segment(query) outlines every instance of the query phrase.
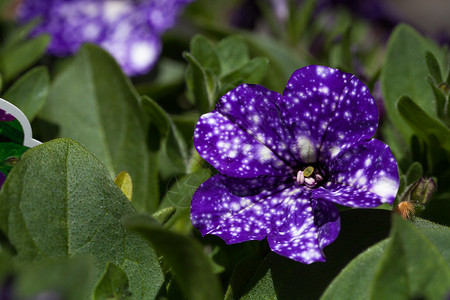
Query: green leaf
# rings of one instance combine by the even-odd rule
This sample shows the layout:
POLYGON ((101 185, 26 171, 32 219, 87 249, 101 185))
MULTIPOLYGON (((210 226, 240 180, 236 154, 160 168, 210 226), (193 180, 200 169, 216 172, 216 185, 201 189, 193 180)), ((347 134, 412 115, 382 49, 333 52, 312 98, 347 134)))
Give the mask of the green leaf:
POLYGON ((178 129, 173 123, 169 117, 170 125, 170 129, 167 136, 163 141, 162 146, 160 153, 160 173, 161 177, 166 178, 170 177, 176 174, 183 174, 187 172, 188 152, 186 144, 181 134, 178 129))
POLYGON ((427 78, 427 82, 428 82, 432 90, 435 97, 436 103, 436 108, 438 116, 442 119, 444 119, 446 114, 445 113, 445 108, 446 96, 445 96, 443 91, 438 87, 437 87, 429 75, 427 78))
POLYGON ((202 114, 211 111, 216 99, 215 92, 214 93, 216 84, 210 75, 208 75, 206 71, 194 56, 187 52, 183 53, 185 58, 188 62, 190 67, 186 73, 186 79, 188 87, 192 92, 196 106, 202 114))
POLYGON ((341 212, 341 230, 338 239, 324 249, 326 262, 307 265, 297 262, 270 252, 258 267, 248 285, 247 290, 233 292, 236 299, 243 293, 243 299, 318 299, 327 286, 344 266, 369 246, 383 239, 388 236, 391 213, 385 210, 374 210, 352 209, 341 212))
MULTIPOLYGON (((398 190, 397 195, 402 195, 406 188, 407 187, 406 182, 406 175, 400 175, 399 178, 399 186, 398 190)), ((398 204, 394 202, 394 206, 396 204, 398 204)))
POLYGON ((114 299, 121 300, 130 299, 131 294, 128 289, 129 285, 128 278, 126 274, 121 268, 116 265, 112 263, 108 262, 106 266, 105 272, 96 286, 94 291, 93 300, 101 300, 114 299))
POLYGON ((50 39, 49 35, 42 35, 33 39, 25 41, 14 46, 4 50, 0 55, 0 68, 3 75, 5 81, 9 81, 20 73, 28 68, 36 62, 43 56, 45 52, 50 39))
POLYGON ((141 105, 143 109, 149 118, 151 123, 158 129, 160 138, 157 142, 161 142, 159 141, 167 136, 171 126, 170 119, 164 110, 153 100, 147 96, 143 96, 141 100, 141 105))
POLYGON ((46 67, 39 66, 33 69, 28 72, 21 77, 7 90, 3 96, 6 100, 18 107, 27 117, 30 123, 44 106, 49 91, 50 81, 48 72, 46 67))
POLYGON ((266 72, 269 62, 268 58, 262 57, 257 57, 252 59, 237 70, 233 71, 222 78, 221 77, 222 85, 220 94, 222 95, 239 85, 244 83, 251 84, 255 84, 259 83, 264 76, 266 72))
POLYGON ((138 98, 128 78, 124 76, 120 68, 111 56, 105 51, 93 45, 85 45, 65 70, 60 73, 52 84, 47 101, 39 117, 48 123, 56 125, 59 130, 58 137, 65 137, 73 139, 81 143, 105 164, 113 178, 120 171, 128 171, 133 181, 133 204, 138 211, 150 211, 158 199, 153 199, 149 191, 150 169, 153 168, 146 142, 147 138, 147 125, 138 102, 138 98))
POLYGON ((175 98, 179 93, 185 89, 185 71, 186 67, 184 62, 174 60, 164 57, 160 57, 156 66, 151 71, 157 74, 156 78, 152 78, 152 80, 148 80, 136 82, 134 84, 137 90, 140 95, 147 95, 156 101, 163 101, 167 103, 168 98, 175 102, 174 96, 175 98))
MULTIPOLYGON (((12 254, 8 251, 0 244, 0 283, 4 283, 8 277, 12 274, 13 274, 14 266, 13 261, 12 254)), ((0 235, 2 234, 0 231, 0 235)))
MULTIPOLYGON (((163 159, 165 163, 164 168, 167 169, 169 164, 171 168, 176 170, 175 173, 185 173, 188 157, 188 153, 187 146, 177 127, 174 123, 171 118, 158 104, 148 97, 144 96, 141 103, 144 110, 148 115, 151 126, 156 127, 159 133, 159 135, 154 134, 151 138, 151 143, 154 144, 151 148, 159 150, 161 146, 161 159, 163 159)), ((163 172, 167 173, 168 170, 164 170, 163 172)), ((192 135, 192 130, 190 134, 192 135)))
POLYGON ((187 146, 187 149, 192 149, 193 145, 192 133, 194 132, 195 128, 200 116, 197 112, 191 111, 186 113, 182 114, 171 115, 171 118, 176 127, 179 131, 181 135, 182 135, 187 146))
POLYGON ((7 34, 3 43, 2 44, 3 49, 7 49, 17 45, 25 41, 29 38, 31 32, 36 25, 38 25, 39 21, 38 19, 35 19, 23 25, 19 26, 16 25, 18 24, 14 24, 15 26, 11 28, 12 29, 5 34, 7 34))
POLYGON ((443 82, 442 77, 441 70, 438 62, 435 56, 431 52, 427 51, 425 55, 428 70, 435 83, 439 85, 443 82))
POLYGON ((378 129, 384 138, 384 142, 389 145, 389 146, 397 161, 401 161, 405 158, 410 156, 410 148, 399 131, 392 123, 389 119, 385 119, 380 125, 379 129, 378 129))
POLYGON ((209 71, 216 75, 220 74, 220 62, 215 48, 211 42, 207 38, 202 35, 195 35, 191 41, 190 46, 190 50, 192 55, 194 56, 204 69, 209 71))
POLYGON ((368 283, 372 282, 377 264, 384 252, 389 240, 387 239, 376 244, 360 254, 345 267, 328 287, 320 299, 322 300, 345 299, 369 299, 370 293, 368 288, 368 283))
POLYGON ((155 212, 152 216, 162 224, 164 224, 175 214, 176 210, 177 209, 173 206, 168 206, 170 207, 163 208, 155 212))
POLYGON ((172 218, 166 223, 166 226, 169 227, 173 225, 176 220, 182 216, 188 214, 193 194, 198 187, 205 181, 210 177, 210 172, 202 169, 191 174, 185 176, 175 182, 169 189, 164 197, 161 202, 160 209, 171 207, 175 207, 176 211, 172 218))
POLYGON ((349 72, 353 71, 353 64, 354 54, 353 54, 351 49, 352 45, 352 31, 354 24, 350 22, 342 36, 342 39, 338 46, 339 51, 340 50, 338 63, 339 67, 349 72))
MULTIPOLYGON (((18 144, 11 142, 2 142, 0 149, 0 170, 4 175, 8 175, 10 171, 19 160, 23 153, 30 149, 22 144, 18 144)), ((5 138, 6 134, 1 137, 5 138)), ((5 121, 0 123, 6 123, 5 121)))
POLYGON ((222 299, 223 297, 218 278, 213 272, 210 261, 203 251, 201 244, 189 237, 161 228, 157 221, 148 216, 139 215, 137 216, 130 216, 123 219, 125 226, 141 233, 149 240, 155 249, 164 259, 175 276, 176 280, 187 299, 207 300, 222 299))
POLYGON ((249 61, 250 57, 249 58, 248 48, 245 42, 243 37, 239 35, 232 35, 223 39, 217 44, 216 49, 220 61, 221 69, 221 74, 222 76, 242 66, 249 61))
MULTIPOLYGON (((159 176, 164 180, 176 174, 186 173, 187 169, 188 155, 187 146, 177 128, 174 124, 170 116, 154 101, 144 95, 141 102, 142 108, 146 112, 149 119, 150 127, 149 132, 153 133, 148 140, 152 154, 154 157, 154 162, 153 167, 150 171, 154 179, 152 182, 159 183, 159 176)), ((155 194, 159 195, 159 184, 152 184, 151 191, 155 194)), ((153 206, 151 212, 155 211, 157 206, 153 206)), ((192 135, 192 131, 189 133, 192 135)))
POLYGON ((58 139, 32 148, 25 153, 9 175, 0 192, 0 227, 17 251, 16 262, 20 264, 45 262, 77 255, 92 255, 95 259, 95 270, 93 278, 89 283, 91 291, 101 276, 107 262, 112 262, 124 270, 130 282, 130 290, 134 299, 151 299, 156 295, 163 281, 163 276, 154 252, 145 240, 138 235, 122 227, 120 223, 120 217, 135 212, 130 202, 115 184, 105 166, 82 146, 74 141, 65 139, 58 139))
POLYGON ((431 116, 423 109, 410 98, 406 96, 400 98, 397 104, 398 110, 403 119, 418 135, 422 136, 425 140, 429 140, 430 136, 433 135, 437 138, 440 143, 442 147, 450 151, 450 129, 440 122, 431 116))
MULTIPOLYGON (((393 287, 404 274, 405 269, 399 269, 397 262, 405 259, 403 251, 396 252, 392 252, 392 244, 396 242, 389 238, 371 247, 362 253, 348 264, 333 281, 322 296, 320 300, 339 299, 350 299, 354 300, 373 299, 397 299, 393 297, 396 287, 393 287), (376 274, 382 264, 385 264, 386 256, 391 256, 393 265, 387 266, 395 275, 392 282, 388 282, 388 278, 382 278, 380 273, 376 274), (378 286, 379 292, 386 293, 385 298, 374 297, 370 298, 370 293, 375 291, 374 280, 379 280, 383 280, 383 286, 378 286)), ((401 226, 406 225, 408 228, 404 231, 397 226, 392 232, 402 230, 402 235, 413 233, 413 236, 408 236, 408 241, 403 245, 409 248, 409 242, 416 245, 424 240, 417 240, 416 234, 427 240, 424 248, 430 247, 430 241, 433 243, 430 248, 437 247, 445 260, 444 265, 450 261, 450 240, 448 237, 450 232, 447 227, 441 226, 419 218, 414 218, 414 225, 418 227, 417 230, 403 220, 401 226)), ((410 262, 415 264, 415 255, 422 255, 421 251, 415 252, 415 248, 409 252, 414 256, 410 262)), ((399 299, 412 299, 412 297, 405 296, 399 299)), ((428 260, 427 256, 419 259, 428 260)), ((396 223, 400 217, 396 216, 396 223)))
POLYGON ((316 5, 316 0, 308 0, 303 2, 299 5, 296 1, 290 1, 291 6, 289 10, 289 18, 288 22, 287 27, 288 32, 291 43, 295 44, 298 43, 300 38, 304 32, 313 17, 316 5))
POLYGON ((417 105, 433 118, 437 117, 436 107, 433 93, 426 81, 426 77, 429 73, 425 58, 425 52, 429 51, 437 55, 440 51, 435 44, 427 40, 412 28, 405 24, 401 24, 395 28, 389 40, 387 48, 386 59, 381 75, 381 81, 386 110, 389 118, 399 130, 406 141, 410 142, 413 131, 400 116, 396 106, 397 101, 402 95, 407 95, 413 99, 417 105))
POLYGON ((91 283, 94 279, 94 270, 92 257, 88 255, 82 255, 69 258, 61 258, 43 263, 35 264, 29 263, 23 264, 18 268, 14 274, 13 289, 17 299, 33 299, 37 298, 52 299, 65 299, 69 300, 88 299, 91 294, 91 283))
MULTIPOLYGON (((148 184, 149 194, 149 201, 148 212, 154 212, 159 204, 159 169, 161 166, 160 159, 162 144, 166 141, 171 129, 171 124, 170 119, 161 107, 157 103, 147 96, 143 96, 141 99, 141 106, 148 118, 149 130, 152 134, 148 136, 149 156, 149 178, 148 184)), ((182 158, 181 154, 178 159, 182 158)), ((181 149, 178 147, 174 149, 181 149)))
POLYGON ((267 73, 265 79, 264 84, 267 88, 275 91, 282 92, 286 85, 286 83, 294 71, 311 63, 307 58, 307 52, 295 51, 290 47, 277 40, 266 37, 260 36, 253 34, 246 34, 245 38, 249 46, 251 53, 268 58, 270 62, 270 72, 267 73))
POLYGON ((446 78, 445 83, 447 83, 447 85, 450 85, 450 68, 449 68, 446 78))
MULTIPOLYGON (((371 299, 409 299, 420 297, 432 300, 444 299, 450 290, 450 262, 445 260, 438 247, 431 242, 426 236, 413 226, 402 219, 398 216, 394 216, 393 221, 393 227, 390 243, 377 267, 371 293, 371 299)), ((441 230, 440 243, 446 246, 444 251, 448 251, 450 247, 450 229, 443 227, 441 230)))
POLYGON ((417 181, 422 177, 423 171, 422 165, 418 162, 414 162, 409 168, 406 175, 406 184, 407 186, 417 181))

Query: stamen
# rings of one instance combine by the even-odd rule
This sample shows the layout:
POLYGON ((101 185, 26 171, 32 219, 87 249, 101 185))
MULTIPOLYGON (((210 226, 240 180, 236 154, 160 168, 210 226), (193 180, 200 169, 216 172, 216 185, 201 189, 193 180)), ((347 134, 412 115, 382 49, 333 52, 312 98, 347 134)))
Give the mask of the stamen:
POLYGON ((296 179, 299 184, 304 184, 305 181, 305 177, 302 171, 298 171, 297 176, 297 178, 296 179))
POLYGON ((316 185, 316 180, 314 178, 310 177, 304 179, 305 183, 308 187, 312 187, 316 185))
POLYGON ((317 169, 312 166, 309 166, 304 169, 297 172, 296 177, 294 174, 293 179, 296 180, 295 184, 297 185, 301 185, 305 186, 309 188, 312 188, 318 185, 319 183, 320 182, 324 180, 324 176, 320 173, 320 169, 317 169))
POLYGON ((314 170, 314 167, 310 166, 309 166, 303 170, 303 173, 305 177, 309 177, 313 174, 314 170))

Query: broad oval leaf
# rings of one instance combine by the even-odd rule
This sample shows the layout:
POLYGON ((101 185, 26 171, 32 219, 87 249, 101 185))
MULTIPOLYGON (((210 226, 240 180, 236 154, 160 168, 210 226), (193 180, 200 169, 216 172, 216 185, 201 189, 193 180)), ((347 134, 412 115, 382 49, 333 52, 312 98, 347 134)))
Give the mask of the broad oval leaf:
POLYGON ((220 63, 219 58, 214 45, 203 35, 197 35, 192 38, 190 45, 191 54, 196 58, 203 68, 217 75, 220 73, 220 63))
POLYGON ((223 76, 229 73, 234 70, 239 68, 249 61, 250 59, 248 48, 243 37, 239 35, 232 35, 223 39, 217 44, 216 49, 218 55, 220 60, 221 68, 221 75, 223 76))
POLYGON ((347 299, 358 300, 369 299, 370 291, 368 288, 368 284, 372 282, 377 264, 383 253, 389 240, 386 239, 371 247, 359 255, 346 266, 333 281, 328 287, 320 300, 347 299))
MULTIPOLYGON (((450 261, 450 229, 416 217, 413 222, 417 228, 395 216, 391 237, 371 247, 362 253, 348 264, 333 281, 322 296, 320 300, 343 299, 361 300, 370 299, 413 299, 414 291, 430 292, 430 287, 432 293, 445 290, 445 283, 450 290, 447 268, 450 261), (441 278, 435 278, 435 272, 441 278), (436 259, 440 263, 436 266, 436 259), (429 267, 434 264, 434 268, 429 267)), ((434 298, 432 294, 421 295, 429 299, 445 299, 442 297, 434 298)))
POLYGON ((450 229, 441 225, 439 244, 434 244, 421 232, 416 228, 398 216, 394 216, 393 221, 393 229, 391 235, 391 240, 383 256, 377 266, 372 284, 371 299, 409 299, 422 298, 432 300, 441 300, 448 296, 450 291, 450 261, 446 261, 444 256, 440 251, 447 252, 450 247, 450 229))
POLYGON ((131 84, 112 57, 105 51, 93 45, 85 45, 65 70, 61 72, 52 84, 47 101, 39 117, 49 123, 56 125, 59 129, 58 137, 62 137, 74 139, 82 144, 106 165, 112 177, 122 171, 129 172, 133 182, 133 205, 140 211, 148 211, 152 204, 148 199, 150 196, 148 184, 149 178, 150 161, 146 143, 147 137, 147 126, 142 114, 138 101, 138 97, 131 84))
POLYGON ((229 73, 221 79, 222 85, 220 94, 222 95, 226 93, 230 90, 236 87, 237 85, 245 83, 250 84, 255 84, 259 83, 264 76, 266 72, 269 62, 268 58, 262 57, 255 57, 246 63, 241 67, 229 73))
POLYGON ((103 272, 107 262, 111 262, 123 269, 130 281, 130 290, 134 299, 151 299, 156 295, 163 281, 163 275, 154 252, 148 243, 142 237, 122 227, 120 220, 121 216, 136 213, 129 201, 115 184, 104 165, 77 142, 66 139, 58 139, 35 147, 27 151, 9 175, 0 193, 0 227, 17 251, 16 262, 21 263, 46 261, 86 254, 94 256, 96 264, 95 280, 90 283, 92 289, 103 272))

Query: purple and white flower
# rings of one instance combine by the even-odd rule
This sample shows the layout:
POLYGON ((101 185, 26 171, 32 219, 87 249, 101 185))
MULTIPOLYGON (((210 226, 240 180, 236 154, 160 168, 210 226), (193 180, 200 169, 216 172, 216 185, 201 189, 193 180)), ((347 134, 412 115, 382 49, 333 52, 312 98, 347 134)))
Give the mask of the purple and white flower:
POLYGON ((327 67, 311 65, 298 70, 292 75, 282 96, 259 85, 243 84, 232 90, 220 99, 214 111, 203 115, 197 124, 194 135, 194 143, 198 153, 221 173, 212 177, 201 185, 194 194, 191 206, 191 222, 203 235, 215 234, 229 244, 266 238, 272 251, 303 263, 310 263, 324 260, 323 248, 336 240, 340 230, 340 218, 336 204, 352 207, 367 208, 376 207, 385 203, 392 205, 398 189, 398 177, 397 164, 388 146, 372 137, 377 129, 378 115, 375 103, 366 86, 351 74, 327 67))
POLYGON ((149 71, 157 60, 161 51, 160 35, 168 29, 174 26, 178 15, 184 6, 193 0, 170 0, 166 1, 148 0, 99 0, 95 1, 85 0, 25 0, 19 11, 19 18, 23 23, 39 17, 41 23, 33 30, 33 35, 48 33, 53 37, 47 51, 51 54, 62 56, 75 53, 83 43, 89 42, 97 44, 111 53, 121 66, 125 73, 129 75, 143 74, 149 71))

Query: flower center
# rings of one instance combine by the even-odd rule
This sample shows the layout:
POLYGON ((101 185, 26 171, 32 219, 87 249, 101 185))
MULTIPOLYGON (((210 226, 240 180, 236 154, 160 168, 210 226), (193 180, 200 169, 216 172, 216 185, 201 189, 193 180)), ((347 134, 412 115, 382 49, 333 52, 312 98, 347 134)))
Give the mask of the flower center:
POLYGON ((296 183, 300 185, 303 185, 309 188, 314 188, 324 180, 324 176, 321 173, 318 168, 314 168, 313 166, 309 166, 301 170, 298 171, 295 180, 296 178, 296 183))

